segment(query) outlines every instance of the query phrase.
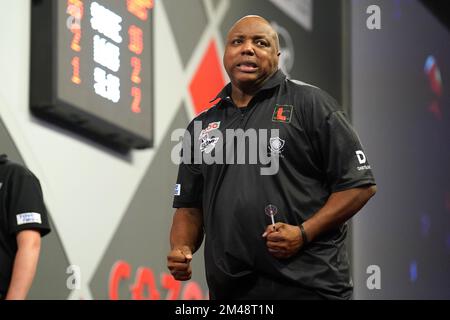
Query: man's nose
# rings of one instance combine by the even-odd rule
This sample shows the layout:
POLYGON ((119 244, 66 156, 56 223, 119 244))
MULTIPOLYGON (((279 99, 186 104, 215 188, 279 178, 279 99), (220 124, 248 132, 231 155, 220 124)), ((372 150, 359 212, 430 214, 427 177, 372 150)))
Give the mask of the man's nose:
POLYGON ((242 46, 242 52, 240 52, 244 55, 253 55, 255 54, 253 46, 253 43, 250 41, 245 41, 242 46))

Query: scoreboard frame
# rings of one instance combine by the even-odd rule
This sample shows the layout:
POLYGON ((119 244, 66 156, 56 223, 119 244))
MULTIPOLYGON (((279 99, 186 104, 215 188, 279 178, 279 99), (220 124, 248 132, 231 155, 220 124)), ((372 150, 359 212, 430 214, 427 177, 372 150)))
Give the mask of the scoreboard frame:
MULTIPOLYGON (((150 91, 144 93, 149 95, 149 105, 144 106, 148 111, 151 131, 138 134, 117 123, 112 122, 98 115, 92 114, 72 103, 63 100, 58 94, 58 53, 58 7, 57 0, 33 0, 31 12, 30 71, 30 87, 29 96, 31 113, 38 118, 74 132, 120 153, 127 153, 132 149, 144 149, 153 147, 154 116, 153 99, 153 27, 149 27, 151 32, 144 35, 149 47, 145 53, 150 55, 149 77, 150 91)), ((149 12, 150 19, 145 23, 153 23, 153 8, 149 12)))

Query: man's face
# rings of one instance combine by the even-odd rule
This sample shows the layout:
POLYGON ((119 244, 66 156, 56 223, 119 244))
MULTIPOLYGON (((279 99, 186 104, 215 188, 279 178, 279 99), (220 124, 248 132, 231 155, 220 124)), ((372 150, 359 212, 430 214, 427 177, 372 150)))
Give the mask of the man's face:
POLYGON ((230 31, 228 35, 223 62, 226 70, 233 84, 239 88, 257 88, 263 84, 267 79, 277 71, 278 67, 278 48, 275 33, 269 24, 261 19, 253 17, 248 17, 238 22, 230 31))

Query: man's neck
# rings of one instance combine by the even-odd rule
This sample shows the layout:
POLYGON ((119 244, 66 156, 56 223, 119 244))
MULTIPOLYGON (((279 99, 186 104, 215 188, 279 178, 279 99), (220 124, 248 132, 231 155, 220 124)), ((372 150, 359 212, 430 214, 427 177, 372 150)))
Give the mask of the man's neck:
POLYGON ((234 103, 237 107, 243 107, 248 106, 249 103, 256 93, 250 93, 244 92, 238 88, 234 86, 232 88, 232 92, 231 97, 234 103))
POLYGON ((250 83, 240 83, 239 85, 232 82, 231 85, 231 97, 234 103, 238 107, 243 107, 248 106, 253 97, 254 97, 263 86, 276 72, 274 72, 263 81, 261 81, 250 83))

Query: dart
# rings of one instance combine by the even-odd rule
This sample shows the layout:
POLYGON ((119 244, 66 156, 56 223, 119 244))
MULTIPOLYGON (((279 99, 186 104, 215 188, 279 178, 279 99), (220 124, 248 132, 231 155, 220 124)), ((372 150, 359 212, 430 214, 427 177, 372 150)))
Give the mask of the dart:
POLYGON ((275 221, 274 217, 278 212, 278 211, 277 207, 271 204, 269 204, 265 209, 265 214, 271 217, 272 224, 275 229, 275 221))

